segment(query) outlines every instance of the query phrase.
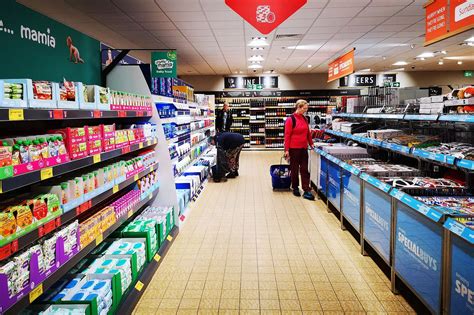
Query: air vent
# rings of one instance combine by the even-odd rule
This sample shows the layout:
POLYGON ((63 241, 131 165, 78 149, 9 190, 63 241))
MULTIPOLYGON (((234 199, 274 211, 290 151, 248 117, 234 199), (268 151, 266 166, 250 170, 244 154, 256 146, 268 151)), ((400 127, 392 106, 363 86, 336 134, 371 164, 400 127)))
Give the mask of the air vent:
POLYGON ((304 34, 277 34, 275 38, 275 40, 293 39, 302 39, 303 35, 304 34))

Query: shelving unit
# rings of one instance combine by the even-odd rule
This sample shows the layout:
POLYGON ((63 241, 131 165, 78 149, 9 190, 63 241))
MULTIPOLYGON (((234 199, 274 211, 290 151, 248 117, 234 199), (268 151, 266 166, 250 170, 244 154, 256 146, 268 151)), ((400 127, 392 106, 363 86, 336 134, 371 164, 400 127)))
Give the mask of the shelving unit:
MULTIPOLYGON (((129 160, 143 152, 154 152, 155 162, 144 168, 129 172, 121 178, 110 182, 95 194, 79 199, 67 209, 60 208, 57 216, 52 216, 49 220, 34 226, 23 234, 15 235, 0 249, 2 253, 0 260, 4 263, 28 249, 34 244, 51 237, 54 233, 76 221, 80 224, 100 212, 113 202, 138 189, 138 183, 153 174, 157 174, 158 182, 147 191, 143 191, 136 204, 121 215, 116 214, 116 221, 97 235, 94 241, 81 247, 79 229, 77 233, 77 248, 63 258, 64 253, 56 253, 56 262, 52 268, 31 278, 27 288, 22 289, 22 294, 13 299, 5 297, 1 299, 6 306, 0 306, 0 313, 17 314, 36 301, 58 281, 68 276, 72 268, 89 255, 99 245, 125 223, 130 221, 148 205, 159 206, 171 206, 174 210, 172 214, 173 222, 178 222, 178 204, 171 165, 171 161, 162 127, 160 127, 153 138, 127 145, 119 148, 78 159, 65 159, 58 164, 17 175, 4 172, 0 181, 0 200, 34 190, 37 185, 50 185, 95 169, 110 165, 118 160, 129 160)), ((147 121, 162 126, 157 111, 154 107, 149 111, 95 110, 46 110, 25 108, 19 109, 0 109, 0 124, 31 124, 32 128, 38 129, 49 121, 59 120, 62 127, 72 123, 76 126, 86 119, 87 125, 92 126, 104 123, 128 124, 147 121)), ((139 67, 117 67, 109 75, 108 80, 110 88, 151 96, 147 84, 139 67)), ((140 284, 150 279, 178 232, 179 228, 175 227, 154 257, 139 277, 140 284)), ((127 291, 128 295, 123 297, 122 310, 136 304, 141 293, 139 281, 127 291)), ((207 127, 197 129, 188 133, 187 137, 194 133, 205 131, 207 127)), ((57 240, 56 250, 60 250, 66 245, 57 240)), ((197 116, 196 120, 202 120, 203 116, 197 116)))
POLYGON ((274 91, 270 92, 266 91, 259 92, 253 91, 238 91, 216 93, 216 103, 219 105, 224 103, 225 101, 229 103, 234 120, 231 131, 240 133, 245 136, 246 142, 244 148, 250 148, 259 149, 263 148, 272 149, 283 149, 284 136, 283 132, 285 119, 294 112, 294 103, 301 98, 306 99, 309 103, 309 108, 308 115, 314 123, 314 117, 318 116, 319 120, 326 121, 326 114, 335 109, 337 104, 341 103, 345 95, 358 95, 359 90, 316 90, 314 91, 274 91), (248 119, 248 123, 240 123, 248 119))
MULTIPOLYGON (((402 184, 394 187, 327 152, 323 145, 312 153, 311 161, 312 167, 318 169, 320 176, 312 179, 320 194, 341 221, 341 228, 350 230, 360 237, 362 255, 369 252, 383 260, 390 269, 391 287, 395 293, 402 283, 419 299, 429 312, 437 314, 470 312, 470 310, 454 308, 466 306, 456 302, 455 287, 472 276, 472 268, 468 267, 474 259, 474 229, 471 224, 474 216, 453 207, 434 206, 419 200, 415 192, 405 190, 402 184)), ((474 170, 474 161, 447 151, 442 153, 429 151, 427 148, 394 143, 392 139, 381 140, 337 130, 326 130, 326 134, 343 142, 352 141, 367 149, 370 155, 392 163, 411 165, 430 177, 437 178, 448 178, 462 181, 462 192, 452 191, 448 189, 423 187, 426 191, 424 196, 436 199, 446 197, 451 198, 462 197, 467 198, 472 194, 474 170)), ((366 124, 369 130, 386 129, 397 129, 408 130, 423 135, 438 135, 440 143, 459 142, 473 144, 472 138, 474 115, 433 114, 389 114, 337 113, 333 115, 347 121, 361 123, 355 129, 366 124)))

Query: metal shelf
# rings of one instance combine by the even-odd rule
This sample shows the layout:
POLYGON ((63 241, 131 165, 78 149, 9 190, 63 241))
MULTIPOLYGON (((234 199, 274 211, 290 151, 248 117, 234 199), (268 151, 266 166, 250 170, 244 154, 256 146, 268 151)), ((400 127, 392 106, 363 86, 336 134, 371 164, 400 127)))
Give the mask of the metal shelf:
POLYGON ((10 243, 0 248, 3 251, 8 246, 14 244, 13 248, 15 249, 10 255, 1 259, 0 260, 8 259, 12 255, 36 241, 51 232, 77 218, 82 214, 88 211, 122 190, 129 186, 139 179, 158 169, 159 165, 157 162, 155 165, 147 168, 133 177, 129 177, 123 182, 107 190, 93 198, 77 206, 76 208, 64 213, 58 217, 54 218, 50 221, 22 236, 14 240, 10 243), (46 231, 45 226, 54 221, 54 227, 49 227, 46 231))
POLYGON ((0 182, 0 192, 4 193, 13 191, 20 188, 27 186, 52 178, 75 171, 79 169, 87 167, 103 161, 109 160, 125 154, 143 149, 155 145, 158 140, 149 140, 149 141, 138 143, 121 148, 87 157, 85 158, 74 160, 48 168, 44 168, 39 170, 8 178, 4 179, 0 182))
POLYGON ((70 109, 40 109, 18 108, 0 108, 0 122, 15 121, 15 122, 22 121, 39 121, 58 120, 91 119, 125 118, 152 117, 152 111, 140 111, 118 110, 92 110, 70 109))
MULTIPOLYGON (((105 239, 109 236, 132 216, 143 208, 154 197, 158 194, 158 190, 156 190, 147 198, 141 201, 125 216, 118 218, 116 223, 109 228, 100 236, 96 240, 80 250, 78 253, 41 283, 37 284, 37 287, 41 286, 43 292, 45 292, 64 276, 78 263, 84 258, 105 239)), ((6 310, 4 314, 18 314, 34 301, 28 294, 18 299, 19 300, 13 306, 6 310)), ((31 291, 34 292, 36 288, 31 291)))

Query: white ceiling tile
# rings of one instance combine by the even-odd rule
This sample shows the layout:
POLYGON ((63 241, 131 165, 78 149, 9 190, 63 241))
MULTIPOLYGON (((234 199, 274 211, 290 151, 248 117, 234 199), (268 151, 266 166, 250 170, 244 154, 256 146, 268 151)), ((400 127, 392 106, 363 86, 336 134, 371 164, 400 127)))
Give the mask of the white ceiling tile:
POLYGON ((321 14, 321 17, 328 18, 336 18, 353 17, 357 15, 360 11, 362 7, 341 7, 337 8, 325 8, 321 14))
POLYGON ((396 15, 387 20, 384 24, 414 24, 424 20, 424 17, 418 16, 404 16, 396 15))
POLYGON ((167 30, 171 30, 176 29, 175 25, 171 22, 142 22, 141 25, 146 29, 152 31, 167 30))
POLYGON ((156 0, 157 3, 162 10, 166 12, 172 12, 176 11, 180 12, 189 11, 201 11, 201 7, 198 0, 187 0, 183 1, 171 0, 156 0))
POLYGON ((407 28, 410 25, 396 25, 386 24, 382 24, 378 26, 372 31, 377 32, 397 32, 407 28))
POLYGON ((196 21, 206 21, 206 18, 203 12, 198 12, 178 11, 175 11, 171 12, 167 12, 168 17, 173 21, 181 21, 185 22, 196 21))
POLYGON ((364 16, 357 16, 350 22, 350 26, 373 26, 378 25, 386 20, 386 17, 382 17, 364 16))
POLYGON ((365 33, 374 29, 374 26, 364 25, 347 25, 341 29, 340 33, 365 33))
POLYGON ((141 23, 142 22, 146 22, 165 21, 169 21, 168 17, 162 12, 131 12, 127 14, 133 19, 141 23))
POLYGON ((126 0, 112 0, 113 3, 121 9, 127 12, 161 12, 161 10, 157 5, 154 0, 132 0, 134 1, 126 0))
POLYGON ((420 16, 424 17, 425 15, 425 10, 423 7, 423 5, 411 5, 409 6, 408 6, 398 13, 397 15, 404 16, 420 16))
POLYGON ((198 30, 189 29, 185 30, 182 30, 182 33, 186 36, 188 37, 203 36, 213 37, 213 34, 211 30, 210 29, 206 30, 198 30))
POLYGON ((316 27, 312 27, 308 32, 311 34, 315 33, 322 34, 333 34, 340 30, 343 27, 339 26, 314 26, 316 27))
POLYGON ((338 7, 336 8, 346 7, 349 3, 351 7, 364 7, 370 2, 372 1, 368 0, 362 0, 352 1, 348 2, 347 0, 330 0, 327 6, 328 7, 338 7))
POLYGON ((243 29, 243 21, 235 20, 231 21, 210 21, 209 23, 212 29, 220 29, 222 30, 239 28, 243 29))
POLYGON ((315 19, 320 14, 322 10, 320 9, 310 9, 305 7, 307 6, 304 6, 304 7, 296 12, 292 15, 291 19, 315 19))
POLYGON ((212 36, 202 36, 198 35, 200 36, 187 36, 187 39, 191 42, 193 43, 216 42, 216 39, 212 36))
POLYGON ((192 22, 186 21, 175 21, 174 23, 178 29, 185 30, 208 30, 210 29, 209 25, 207 21, 196 21, 192 22))
POLYGON ((383 7, 388 6, 407 5, 411 4, 414 1, 410 0, 372 0, 370 4, 370 6, 381 6, 383 7))
POLYGON ((372 7, 367 7, 359 13, 359 16, 364 17, 388 17, 393 15, 404 8, 403 6, 392 6, 378 7, 374 7, 370 6, 372 7))
POLYGON ((277 35, 292 34, 305 34, 308 30, 310 28, 285 28, 279 27, 277 31, 277 35))
POLYGON ((243 20, 238 14, 233 11, 229 9, 225 10, 227 11, 205 12, 208 21, 243 21, 243 20))
POLYGON ((310 27, 313 23, 315 19, 297 19, 291 18, 293 19, 289 19, 282 23, 279 27, 287 28, 296 27, 310 27))
POLYGON ((351 19, 352 18, 336 18, 338 19, 332 18, 328 18, 320 17, 314 22, 313 27, 326 26, 343 26, 347 24, 351 19))

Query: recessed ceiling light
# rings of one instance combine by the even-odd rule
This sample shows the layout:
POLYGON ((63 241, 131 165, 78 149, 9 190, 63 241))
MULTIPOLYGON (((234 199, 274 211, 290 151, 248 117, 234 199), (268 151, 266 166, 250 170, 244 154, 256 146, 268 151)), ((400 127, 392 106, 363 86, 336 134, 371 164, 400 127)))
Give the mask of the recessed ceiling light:
POLYGON ((313 66, 310 64, 306 66, 309 68, 311 68, 313 66))
POLYGON ((438 63, 439 65, 443 65, 444 63, 441 59, 438 63))
POLYGON ((384 56, 381 57, 383 58, 381 59, 386 60, 386 57, 384 56))
POLYGON ((263 68, 263 66, 258 64, 251 64, 253 65, 249 65, 248 68, 251 69, 259 69, 263 68))
POLYGON ((467 42, 474 42, 474 36, 471 37, 465 40, 467 42))
POLYGON ((248 46, 253 47, 264 46, 268 46, 268 43, 266 41, 266 37, 253 37, 251 41, 248 45, 248 46))
POLYGON ((251 61, 251 64, 261 64, 261 62, 259 61, 251 61))
POLYGON ((262 55, 253 55, 247 60, 252 61, 263 61, 264 59, 262 55))
MULTIPOLYGON (((417 56, 417 58, 428 58, 434 57, 434 53, 432 52, 425 52, 417 56)), ((423 60, 425 59, 421 59, 423 60)))
POLYGON ((446 55, 447 53, 447 51, 446 50, 442 50, 441 53, 442 54, 446 55))
POLYGON ((366 69, 359 70, 359 72, 369 72, 372 70, 368 68, 366 69))
POLYGON ((458 65, 462 65, 464 63, 462 61, 458 61, 457 63, 458 65))
POLYGON ((391 70, 393 71, 403 71, 406 69, 404 68, 397 68, 395 69, 391 70))
POLYGON ((321 46, 322 45, 318 45, 312 44, 314 45, 306 45, 288 46, 283 49, 306 50, 318 50, 321 46))
POLYGON ((398 66, 403 66, 408 65, 408 63, 404 61, 399 61, 391 65, 398 66))

